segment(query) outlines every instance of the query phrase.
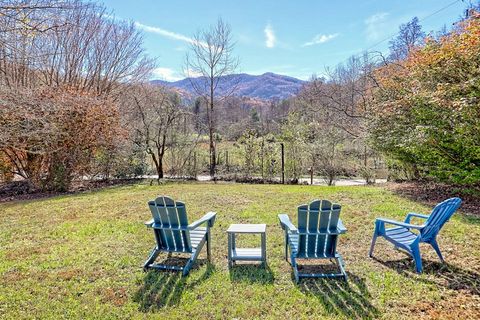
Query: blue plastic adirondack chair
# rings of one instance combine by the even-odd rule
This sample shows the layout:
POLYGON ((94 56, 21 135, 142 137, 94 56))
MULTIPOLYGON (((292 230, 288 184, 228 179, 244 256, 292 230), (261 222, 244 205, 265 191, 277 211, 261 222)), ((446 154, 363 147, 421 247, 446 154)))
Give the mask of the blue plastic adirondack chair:
POLYGON ((301 205, 298 208, 298 229, 292 224, 287 214, 279 214, 278 216, 282 229, 285 230, 285 258, 288 262, 288 250, 290 247, 290 257, 296 282, 303 277, 343 277, 346 281, 347 277, 344 267, 344 263, 340 254, 336 251, 337 239, 339 235, 345 233, 346 229, 339 218, 341 207, 339 204, 333 204, 329 201, 325 200, 315 200, 309 204, 301 205), (339 273, 300 273, 298 269, 297 259, 333 259, 336 263, 339 269, 339 273))
POLYGON ((408 213, 404 222, 400 222, 393 220, 382 218, 377 218, 375 224, 375 229, 370 249, 369 256, 373 257, 373 252, 377 237, 381 236, 399 248, 403 249, 409 253, 414 259, 417 273, 422 273, 422 263, 419 245, 421 242, 431 244, 443 264, 444 260, 439 248, 436 238, 439 232, 443 226, 460 206, 462 202, 460 198, 450 198, 436 205, 430 215, 414 213, 408 213), (425 219, 425 223, 421 225, 415 225, 410 223, 412 217, 416 217, 425 219), (386 223, 395 226, 391 228, 385 228, 386 223), (411 230, 417 230, 413 233, 411 230))
POLYGON ((183 271, 184 277, 188 274, 193 264, 197 258, 205 242, 207 243, 207 257, 210 262, 210 243, 211 239, 210 232, 210 228, 213 227, 216 215, 216 212, 208 212, 200 219, 188 225, 188 221, 184 202, 176 201, 166 196, 160 196, 153 201, 149 201, 148 205, 151 211, 153 219, 144 224, 153 230, 155 236, 156 244, 144 265, 144 270, 150 268, 170 270, 178 270, 183 271), (161 252, 190 254, 190 257, 184 267, 157 264, 153 263, 161 252), (204 223, 206 227, 199 227, 204 223))

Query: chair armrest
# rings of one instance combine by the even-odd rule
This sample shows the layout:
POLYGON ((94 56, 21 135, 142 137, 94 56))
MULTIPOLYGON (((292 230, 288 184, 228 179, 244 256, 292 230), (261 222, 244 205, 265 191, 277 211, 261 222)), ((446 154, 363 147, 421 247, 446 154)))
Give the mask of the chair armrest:
POLYGON ((410 228, 420 230, 424 228, 424 225, 416 225, 403 222, 401 222, 394 220, 383 218, 377 218, 376 221, 379 221, 383 223, 391 224, 407 228, 410 228))
POLYGON ((406 217, 404 222, 406 223, 410 223, 412 217, 416 217, 426 219, 428 219, 430 215, 421 214, 412 212, 409 212, 406 217))
POLYGON ((213 227, 216 215, 216 212, 207 212, 203 217, 188 225, 188 229, 190 229, 191 230, 196 228, 202 224, 208 222, 208 227, 213 227))
POLYGON ((152 227, 154 223, 154 220, 152 219, 148 221, 143 224, 148 227, 152 227))
POLYGON ((296 227, 292 224, 287 214, 279 214, 278 217, 279 218, 282 229, 288 229, 286 230, 292 233, 297 233, 298 231, 296 227))
POLYGON ((342 221, 340 218, 337 225, 337 230, 338 230, 340 234, 348 232, 347 231, 347 230, 345 226, 344 226, 342 221))

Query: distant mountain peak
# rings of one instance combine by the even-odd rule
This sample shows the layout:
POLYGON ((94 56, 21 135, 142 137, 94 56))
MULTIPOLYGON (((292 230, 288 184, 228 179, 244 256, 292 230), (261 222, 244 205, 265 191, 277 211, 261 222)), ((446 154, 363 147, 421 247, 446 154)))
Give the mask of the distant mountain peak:
MULTIPOLYGON (((261 75, 252 75, 245 73, 234 74, 225 76, 221 79, 219 89, 221 94, 231 91, 233 87, 237 87, 234 93, 237 96, 241 96, 266 100, 277 99, 284 99, 296 95, 305 83, 305 81, 289 76, 281 75, 270 72, 267 72, 261 75)), ((152 80, 151 83, 158 84, 177 89, 180 92, 185 92, 194 95, 196 95, 191 82, 200 82, 204 80, 200 77, 196 78, 187 78, 177 81, 171 82, 159 80, 152 80)))

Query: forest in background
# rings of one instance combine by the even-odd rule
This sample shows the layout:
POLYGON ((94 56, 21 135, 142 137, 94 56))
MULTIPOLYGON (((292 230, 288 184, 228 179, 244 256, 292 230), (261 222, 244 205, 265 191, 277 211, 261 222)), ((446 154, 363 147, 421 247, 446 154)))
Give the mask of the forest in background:
POLYGON ((389 53, 364 52, 327 71, 325 77, 313 76, 296 96, 280 101, 259 101, 235 96, 234 91, 216 90, 225 76, 234 73, 238 66, 229 24, 221 20, 198 32, 185 59, 185 75, 203 75, 195 87, 195 99, 185 99, 172 89, 149 83, 150 75, 157 62, 147 56, 142 45, 142 34, 133 23, 116 19, 100 4, 75 0, 32 0, 27 1, 2 1, 0 7, 0 180, 6 182, 21 178, 34 190, 68 190, 75 180, 125 178, 154 174, 160 179, 170 176, 195 178, 198 174, 208 174, 213 177, 243 181, 271 182, 283 174, 286 182, 297 183, 300 177, 311 174, 322 177, 331 185, 341 176, 357 176, 372 183, 379 174, 388 175, 389 179, 428 179, 458 184, 478 184, 480 180, 480 22, 478 6, 470 6, 453 27, 426 35, 417 17, 400 26, 398 34, 391 40, 389 53))

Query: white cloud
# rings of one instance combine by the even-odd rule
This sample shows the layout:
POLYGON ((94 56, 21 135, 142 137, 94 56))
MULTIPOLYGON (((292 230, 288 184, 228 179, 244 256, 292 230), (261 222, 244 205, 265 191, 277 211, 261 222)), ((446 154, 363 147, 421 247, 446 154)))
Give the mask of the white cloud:
POLYGON ((164 67, 160 67, 153 70, 153 76, 157 79, 159 79, 167 81, 177 81, 183 79, 183 77, 178 73, 174 70, 169 68, 164 67))
POLYGON ((276 37, 273 28, 270 24, 267 24, 264 30, 264 33, 266 38, 265 43, 266 47, 271 48, 273 48, 274 47, 276 42, 276 37))
POLYGON ((382 13, 377 13, 369 17, 364 21, 366 26, 366 32, 367 40, 374 41, 378 40, 385 34, 385 30, 389 30, 389 27, 387 19, 390 13, 384 12, 380 12, 382 13))
POLYGON ((203 76, 204 75, 200 72, 196 70, 192 70, 187 67, 189 66, 185 66, 183 70, 184 79, 185 78, 195 78, 203 76))
MULTIPOLYGON (((146 32, 153 33, 172 39, 186 42, 192 44, 197 43, 194 39, 184 35, 164 29, 157 27, 156 27, 145 25, 139 22, 135 22, 135 26, 145 31, 146 32)), ((203 43, 202 43, 202 45, 207 45, 203 43)))
POLYGON ((328 34, 330 35, 322 34, 318 34, 310 41, 303 44, 303 46, 311 46, 313 45, 325 43, 335 38, 340 34, 336 33, 334 34, 328 34))

